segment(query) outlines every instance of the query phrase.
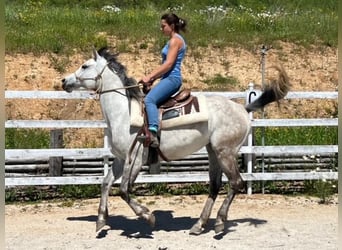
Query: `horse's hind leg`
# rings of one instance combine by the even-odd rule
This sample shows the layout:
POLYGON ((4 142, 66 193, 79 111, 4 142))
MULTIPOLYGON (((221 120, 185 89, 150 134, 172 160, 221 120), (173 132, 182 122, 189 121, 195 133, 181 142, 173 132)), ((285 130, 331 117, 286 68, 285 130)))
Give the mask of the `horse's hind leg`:
POLYGON ((115 158, 112 165, 111 170, 107 174, 104 179, 101 186, 101 197, 99 206, 98 211, 98 218, 96 224, 96 232, 97 232, 106 225, 106 220, 108 216, 108 199, 109 191, 114 181, 120 177, 121 177, 122 173, 123 164, 124 164, 123 160, 118 160, 120 159, 115 158))
POLYGON ((130 197, 129 192, 141 169, 144 156, 143 154, 147 152, 143 148, 139 143, 138 150, 132 153, 135 157, 130 164, 127 158, 126 161, 120 187, 121 198, 126 201, 129 205, 138 217, 145 219, 153 228, 155 224, 155 219, 154 214, 150 213, 148 209, 130 197))
POLYGON ((210 182, 209 186, 210 190, 209 195, 206 202, 199 219, 193 226, 190 231, 190 234, 194 234, 197 235, 201 233, 205 227, 209 219, 212 209, 214 203, 216 199, 222 183, 222 173, 221 168, 217 161, 217 157, 212 149, 210 144, 208 144, 207 147, 209 162, 209 176, 210 182))
POLYGON ((219 233, 224 231, 224 224, 227 219, 228 210, 234 198, 236 193, 240 192, 244 187, 244 183, 239 172, 236 157, 235 155, 230 153, 224 155, 221 153, 222 157, 219 157, 223 172, 224 172, 228 179, 230 185, 230 189, 227 196, 223 202, 217 214, 215 225, 215 233, 219 233))

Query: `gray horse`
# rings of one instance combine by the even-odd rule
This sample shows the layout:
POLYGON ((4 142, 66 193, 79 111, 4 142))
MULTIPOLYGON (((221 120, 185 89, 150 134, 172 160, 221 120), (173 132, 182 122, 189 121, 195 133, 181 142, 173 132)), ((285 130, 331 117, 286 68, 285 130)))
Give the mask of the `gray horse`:
MULTIPOLYGON (((273 81, 264 91, 259 98, 245 107, 227 98, 220 96, 205 96, 208 112, 208 121, 187 125, 180 126, 174 129, 166 129, 161 131, 160 148, 166 158, 170 160, 180 159, 199 150, 205 146, 208 152, 209 164, 210 192, 200 217, 190 230, 190 234, 200 234, 204 229, 207 223, 214 203, 222 184, 222 172, 226 175, 229 181, 230 189, 217 214, 215 225, 215 233, 224 231, 225 223, 230 205, 235 195, 243 190, 245 186, 240 174, 236 159, 239 149, 243 144, 251 128, 248 112, 257 110, 272 102, 282 99, 287 93, 290 86, 288 76, 282 67, 276 66, 275 69, 279 72, 278 79, 273 81)), ((130 151, 130 147, 135 140, 139 128, 130 126, 130 104, 133 99, 142 100, 143 96, 141 91, 135 81, 127 76, 125 67, 117 61, 116 56, 105 47, 97 51, 93 50, 94 58, 88 60, 75 72, 65 77, 62 81, 62 88, 69 93, 76 89, 84 88, 98 92, 104 118, 108 126, 109 138, 112 152, 115 157, 112 168, 104 178, 101 190, 101 198, 98 211, 98 220, 95 227, 97 232, 105 225, 108 214, 107 202, 109 191, 114 181, 121 177, 120 192, 121 196, 138 216, 145 219, 153 227, 155 223, 155 217, 147 208, 131 198, 129 192, 142 166, 146 160, 146 150, 140 142, 130 151)))

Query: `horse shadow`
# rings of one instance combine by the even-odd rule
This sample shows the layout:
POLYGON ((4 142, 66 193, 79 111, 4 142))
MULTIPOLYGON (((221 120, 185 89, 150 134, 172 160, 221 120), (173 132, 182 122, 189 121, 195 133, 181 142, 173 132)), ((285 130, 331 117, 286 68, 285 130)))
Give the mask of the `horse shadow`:
MULTIPOLYGON (((155 227, 152 227, 142 219, 134 219, 119 215, 109 216, 107 219, 107 226, 98 233, 96 238, 103 238, 112 230, 120 230, 122 231, 121 235, 130 238, 147 238, 153 239, 153 232, 158 231, 174 232, 177 231, 189 231, 193 225, 197 222, 198 218, 184 217, 174 217, 171 210, 157 210, 153 212, 156 220, 155 227)), ((236 230, 235 228, 240 224, 247 223, 251 226, 257 227, 268 222, 265 220, 253 218, 245 218, 243 219, 228 220, 225 225, 225 230, 221 233, 215 235, 214 239, 220 240, 228 233, 236 230)), ((97 216, 93 215, 88 216, 76 217, 68 217, 67 220, 72 221, 80 221, 97 222, 97 216)), ((214 230, 215 219, 209 219, 208 223, 205 230, 201 233, 207 233, 214 230)))

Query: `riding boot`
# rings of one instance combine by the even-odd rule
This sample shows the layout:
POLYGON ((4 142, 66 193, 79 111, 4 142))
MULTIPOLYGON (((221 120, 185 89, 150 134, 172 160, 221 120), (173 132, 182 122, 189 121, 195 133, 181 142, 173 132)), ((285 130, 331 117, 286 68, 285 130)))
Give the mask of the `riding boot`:
POLYGON ((149 132, 151 132, 150 135, 150 146, 154 148, 158 148, 159 146, 159 140, 156 132, 152 131, 149 132))

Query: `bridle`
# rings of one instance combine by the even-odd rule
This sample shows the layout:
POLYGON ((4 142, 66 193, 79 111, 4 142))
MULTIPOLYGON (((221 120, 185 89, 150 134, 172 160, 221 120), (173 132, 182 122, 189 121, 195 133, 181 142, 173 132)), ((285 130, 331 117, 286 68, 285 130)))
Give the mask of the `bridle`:
POLYGON ((127 96, 126 92, 125 94, 117 90, 125 89, 126 90, 130 88, 142 87, 141 86, 141 84, 138 84, 130 86, 120 87, 113 89, 106 90, 102 90, 103 86, 102 75, 105 70, 107 67, 111 70, 116 74, 118 73, 115 70, 108 67, 108 62, 98 74, 97 76, 93 77, 85 77, 77 76, 75 72, 74 74, 77 81, 82 82, 88 80, 93 80, 96 84, 99 80, 100 81, 97 89, 96 89, 94 94, 96 95, 100 95, 111 92, 115 92, 124 96, 127 97, 127 96))

